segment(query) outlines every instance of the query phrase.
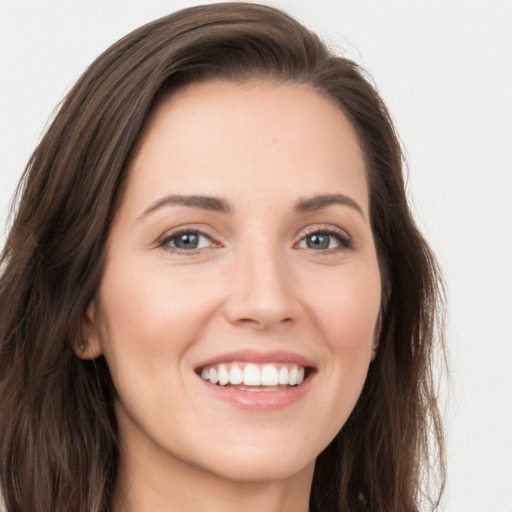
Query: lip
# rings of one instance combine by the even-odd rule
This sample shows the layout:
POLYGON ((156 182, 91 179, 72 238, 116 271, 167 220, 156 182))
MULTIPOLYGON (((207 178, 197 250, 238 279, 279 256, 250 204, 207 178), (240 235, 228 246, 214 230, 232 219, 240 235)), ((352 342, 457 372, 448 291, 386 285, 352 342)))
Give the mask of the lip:
POLYGON ((246 349, 217 355, 200 363, 195 369, 196 373, 203 367, 223 363, 235 362, 260 363, 295 363, 308 369, 308 376, 300 385, 277 391, 247 391, 228 386, 219 386, 203 379, 198 375, 200 382, 213 397, 239 409, 250 411, 275 411, 289 406, 303 398, 309 391, 316 372, 316 365, 309 358, 293 352, 282 350, 277 350, 264 352, 246 349))
POLYGON ((315 363, 307 357, 290 351, 282 350, 264 351, 266 352, 248 349, 243 350, 233 351, 215 356, 200 363, 195 367, 195 372, 206 366, 210 366, 222 363, 236 362, 259 363, 295 363, 305 367, 315 369, 316 367, 315 363))
POLYGON ((225 402, 239 409, 250 411, 275 411, 286 407, 298 401, 307 394, 310 389, 314 374, 307 377, 302 384, 280 391, 245 391, 232 387, 215 385, 198 377, 200 381, 205 387, 215 398, 225 402))

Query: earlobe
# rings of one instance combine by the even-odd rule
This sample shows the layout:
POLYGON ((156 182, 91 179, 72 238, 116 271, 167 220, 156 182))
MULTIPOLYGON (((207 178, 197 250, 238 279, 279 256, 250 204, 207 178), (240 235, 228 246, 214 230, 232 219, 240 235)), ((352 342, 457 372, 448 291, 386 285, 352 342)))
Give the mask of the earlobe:
POLYGON ((92 300, 83 316, 81 323, 80 338, 75 343, 73 348, 76 356, 82 359, 93 360, 102 354, 102 348, 100 338, 100 331, 98 326, 95 301, 92 300))

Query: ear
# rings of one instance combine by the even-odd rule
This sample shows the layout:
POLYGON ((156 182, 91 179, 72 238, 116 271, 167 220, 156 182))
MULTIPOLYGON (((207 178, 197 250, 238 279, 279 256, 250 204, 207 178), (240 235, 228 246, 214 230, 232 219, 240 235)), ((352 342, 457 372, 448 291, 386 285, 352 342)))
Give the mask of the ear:
POLYGON ((101 336, 98 321, 98 317, 97 308, 95 300, 92 300, 83 316, 81 323, 81 335, 79 340, 75 343, 73 348, 76 356, 82 359, 91 360, 96 358, 102 354, 101 336))

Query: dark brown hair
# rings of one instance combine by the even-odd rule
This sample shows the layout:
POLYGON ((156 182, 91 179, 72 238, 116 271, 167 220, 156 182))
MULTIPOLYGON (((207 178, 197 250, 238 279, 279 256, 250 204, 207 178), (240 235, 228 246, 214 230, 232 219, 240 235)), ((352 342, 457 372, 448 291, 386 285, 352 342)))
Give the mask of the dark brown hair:
POLYGON ((189 83, 217 78, 233 81, 262 80, 306 84, 337 104, 352 123, 363 149, 369 185, 371 222, 383 277, 383 294, 379 348, 358 403, 346 424, 317 460, 310 505, 314 511, 418 512, 425 472, 433 469, 439 484, 429 495, 432 509, 436 508, 444 480, 443 436, 433 380, 432 362, 439 339, 436 325, 442 303, 437 263, 414 223, 406 202, 401 148, 387 110, 367 76, 354 62, 331 53, 319 38, 283 12, 260 4, 224 3, 186 9, 143 26, 113 45, 93 63, 66 97, 50 128, 30 159, 18 191, 18 208, 1 260, 0 293, 0 436, 1 486, 8 512, 107 512, 118 469, 117 427, 113 407, 116 393, 104 358, 84 362, 72 350, 81 341, 81 320, 98 287, 108 231, 126 178, 127 160, 150 113, 160 98, 189 83))

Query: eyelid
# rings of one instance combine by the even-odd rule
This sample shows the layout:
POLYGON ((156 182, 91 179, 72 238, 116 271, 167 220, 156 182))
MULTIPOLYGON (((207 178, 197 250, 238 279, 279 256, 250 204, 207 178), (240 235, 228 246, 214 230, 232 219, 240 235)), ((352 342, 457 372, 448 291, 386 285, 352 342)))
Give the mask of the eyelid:
POLYGON ((177 226, 167 231, 157 239, 156 246, 174 254, 193 255, 213 247, 221 247, 222 245, 212 233, 209 233, 210 229, 205 229, 204 225, 199 226, 192 224, 185 224, 183 225, 177 226), (202 236, 208 238, 211 242, 210 246, 194 249, 182 249, 168 245, 171 240, 183 234, 193 234, 202 236))
MULTIPOLYGON (((218 248, 224 245, 218 241, 219 237, 212 233, 213 230, 207 226, 194 224, 184 224, 175 227, 167 231, 156 240, 156 247, 162 248, 174 254, 193 255, 212 248, 218 248), (211 243, 206 247, 202 247, 195 249, 182 249, 168 245, 171 240, 183 234, 189 234, 187 233, 203 236, 209 239, 211 243)), ((349 250, 354 248, 354 241, 351 235, 344 229, 331 224, 315 224, 303 228, 297 237, 294 247, 295 248, 308 236, 314 234, 322 234, 337 237, 339 241, 339 246, 333 248, 321 250, 309 249, 311 251, 321 254, 330 254, 349 250)))
POLYGON ((312 225, 305 228, 301 232, 297 241, 294 245, 298 245, 305 238, 310 235, 319 233, 337 237, 340 241, 340 246, 335 248, 327 249, 322 251, 310 249, 311 251, 325 254, 349 250, 354 248, 354 241, 352 237, 345 229, 329 224, 319 224, 317 225, 312 225))

